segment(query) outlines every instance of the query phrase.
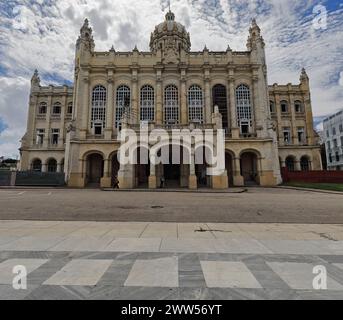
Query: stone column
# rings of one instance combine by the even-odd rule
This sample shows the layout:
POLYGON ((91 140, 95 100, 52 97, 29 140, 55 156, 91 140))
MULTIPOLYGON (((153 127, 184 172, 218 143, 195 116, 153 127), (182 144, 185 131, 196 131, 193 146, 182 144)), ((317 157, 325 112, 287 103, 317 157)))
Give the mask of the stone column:
POLYGON ((182 70, 181 73, 181 94, 180 98, 181 102, 181 119, 180 123, 184 125, 188 123, 187 104, 187 98, 186 79, 186 74, 185 70, 182 70))
POLYGON ((304 100, 304 107, 306 118, 306 128, 307 144, 309 145, 313 145, 314 143, 314 138, 313 125, 314 127, 313 120, 313 115, 312 110, 310 97, 305 97, 304 100))
MULTIPOLYGON (((149 189, 156 189, 157 187, 157 182, 156 171, 156 167, 154 163, 153 165, 153 161, 151 161, 150 164, 150 168, 149 185, 149 189)), ((152 160, 154 159, 150 159, 152 160)))
POLYGON ((252 105, 253 111, 252 109, 253 123, 253 127, 256 134, 257 132, 258 137, 261 137, 261 127, 263 130, 263 127, 261 119, 262 116, 261 111, 259 100, 258 85, 258 76, 254 74, 253 79, 253 98, 252 105))
MULTIPOLYGON (((289 105, 291 116, 291 120, 292 118, 291 124, 292 140, 292 144, 297 145, 299 145, 297 130, 296 119, 294 103, 294 98, 292 94, 290 92, 289 94, 289 99, 290 107, 289 105)), ((291 86, 289 85, 288 89, 289 91, 291 90, 291 86)))
POLYGON ((195 170, 195 156, 193 146, 192 149, 190 161, 190 166, 189 183, 188 182, 189 189, 195 190, 196 188, 197 190, 197 178, 195 170))
POLYGON ((110 161, 109 159, 105 159, 104 162, 104 173, 102 178, 101 179, 101 183, 100 181, 101 188, 110 188, 111 186, 111 179, 112 181, 110 174, 110 161))
POLYGON ((108 83, 107 94, 106 115, 106 120, 105 139, 108 140, 112 140, 113 131, 114 115, 114 85, 113 70, 109 70, 108 73, 108 83))
POLYGON ((48 148, 50 144, 51 130, 51 124, 52 106, 52 90, 53 90, 52 86, 50 86, 50 90, 51 90, 50 94, 48 98, 47 109, 46 118, 45 133, 44 137, 43 146, 44 148, 48 148))
POLYGON ((212 116, 211 94, 210 79, 210 69, 205 69, 204 71, 205 89, 205 123, 207 124, 211 124, 212 116))
POLYGON ((241 174, 241 167, 240 158, 235 158, 234 160, 233 177, 233 182, 234 186, 244 186, 244 179, 242 175, 241 174))
POLYGON ((90 107, 89 98, 90 94, 89 87, 89 81, 88 72, 87 72, 83 79, 83 88, 82 92, 83 96, 83 104, 80 109, 81 109, 82 119, 80 133, 80 138, 82 139, 86 139, 87 134, 89 125, 89 113, 90 107))
POLYGON ((237 113, 236 103, 235 84, 234 80, 233 71, 230 71, 229 82, 228 80, 229 88, 229 94, 230 112, 231 126, 231 130, 232 138, 237 139, 238 139, 240 134, 240 130, 238 126, 237 113))
POLYGON ((65 116, 67 107, 67 93, 68 87, 64 85, 65 95, 63 98, 63 102, 61 114, 61 120, 59 137, 58 146, 63 148, 64 144, 65 122, 65 116))
POLYGON ((158 79, 157 78, 156 87, 156 124, 158 125, 162 125, 163 121, 162 117, 163 115, 163 113, 162 108, 163 110, 162 103, 163 96, 162 87, 162 81, 158 79))
POLYGON ((283 130, 282 125, 281 107, 280 98, 279 94, 275 94, 275 105, 277 116, 277 123, 278 129, 277 127, 278 133, 278 138, 279 144, 280 146, 284 146, 284 141, 282 133, 283 130))
POLYGON ((132 117, 131 119, 136 125, 139 121, 139 113, 138 96, 138 80, 136 76, 134 76, 134 72, 133 71, 132 84, 132 117))

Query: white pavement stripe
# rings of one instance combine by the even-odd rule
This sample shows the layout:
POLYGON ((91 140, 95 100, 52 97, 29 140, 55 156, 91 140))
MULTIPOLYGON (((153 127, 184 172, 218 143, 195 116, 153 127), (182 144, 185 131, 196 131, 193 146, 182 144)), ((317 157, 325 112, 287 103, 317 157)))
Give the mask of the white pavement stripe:
POLYGON ((174 257, 163 258, 150 260, 137 260, 134 264, 128 277, 124 285, 126 286, 143 287, 168 287, 170 288, 179 286, 178 273, 178 257, 174 256, 174 257))
POLYGON ((211 261, 210 261, 201 261, 201 265, 207 286, 210 288, 262 288, 259 283, 244 263, 238 262, 211 261))
POLYGON ((29 274, 50 260, 42 259, 11 259, 5 261, 0 264, 0 284, 12 284, 13 282, 14 277, 17 275, 13 273, 13 268, 16 266, 23 266, 26 268, 27 274, 29 274))
POLYGON ((95 286, 110 266, 113 260, 88 260, 78 259, 70 262, 66 265, 59 271, 43 283, 43 285, 78 286, 95 286))
MULTIPOLYGON (((266 262, 273 270, 276 273, 293 289, 300 290, 314 290, 313 283, 314 278, 318 275, 313 273, 313 270, 315 266, 314 264, 304 263, 282 262, 266 262)), ((327 281, 328 290, 343 290, 343 286, 328 276, 327 281)))

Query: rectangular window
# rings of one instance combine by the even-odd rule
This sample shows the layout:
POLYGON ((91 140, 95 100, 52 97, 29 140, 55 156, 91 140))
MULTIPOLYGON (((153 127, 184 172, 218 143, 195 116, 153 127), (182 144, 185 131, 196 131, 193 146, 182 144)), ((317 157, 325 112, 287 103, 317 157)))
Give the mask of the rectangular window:
POLYGON ((338 144, 337 139, 335 139, 333 140, 334 148, 337 148, 338 146, 338 144))
POLYGON ((333 135, 336 135, 336 129, 335 126, 332 130, 333 135))
POLYGON ((302 144, 306 142, 305 135, 305 129, 303 127, 299 127, 301 128, 298 128, 298 140, 300 144, 302 144))
POLYGON ((343 131, 343 125, 341 124, 340 123, 339 128, 340 133, 342 133, 343 131))
POLYGON ((329 131, 328 129, 326 133, 328 139, 330 136, 329 131))
POLYGON ((46 129, 37 129, 36 140, 36 144, 38 145, 42 145, 44 140, 45 130, 46 129))
POLYGON ((241 121, 240 123, 241 133, 242 135, 246 135, 250 133, 250 122, 248 121, 241 121))
POLYGON ((58 145, 59 140, 59 136, 60 130, 58 129, 51 129, 51 141, 52 145, 58 145))
POLYGON ((100 124, 95 124, 94 127, 94 134, 97 135, 102 135, 102 125, 100 124))
POLYGON ((343 149, 343 136, 340 138, 341 142, 341 146, 343 149))
POLYGON ((335 155, 336 157, 336 162, 339 162, 340 160, 340 156, 338 152, 337 151, 335 155))
POLYGON ((328 150, 331 150, 331 142, 329 141, 328 140, 327 145, 328 150))
POLYGON ((332 163, 333 161, 332 154, 329 154, 329 162, 332 163))
POLYGON ((284 128, 283 131, 284 140, 285 144, 291 144, 291 137, 290 128, 284 128))

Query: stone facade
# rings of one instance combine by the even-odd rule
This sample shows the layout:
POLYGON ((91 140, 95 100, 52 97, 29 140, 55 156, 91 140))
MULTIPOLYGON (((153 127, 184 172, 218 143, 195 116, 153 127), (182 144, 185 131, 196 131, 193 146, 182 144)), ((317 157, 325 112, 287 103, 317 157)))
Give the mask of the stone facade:
MULTIPOLYGON (((268 86, 265 46, 260 29, 254 19, 250 29, 246 52, 235 52, 230 47, 224 52, 211 52, 206 47, 200 52, 191 52, 190 36, 184 26, 176 22, 173 12, 168 12, 164 22, 157 26, 151 36, 149 52, 142 52, 135 48, 130 52, 116 52, 113 47, 107 52, 96 52, 91 29, 87 19, 81 29, 76 47, 74 87, 42 87, 37 71, 33 76, 27 130, 22 142, 21 153, 21 170, 64 171, 69 186, 82 188, 88 185, 111 186, 117 177, 121 188, 133 188, 141 186, 156 188, 160 186, 163 176, 166 186, 196 188, 203 186, 217 189, 254 184, 273 186, 281 183, 280 166, 288 165, 291 170, 321 169, 320 150, 314 134, 308 75, 302 71, 299 85, 268 86), (147 124, 149 132, 159 127, 169 131, 179 128, 225 130, 225 159, 226 171, 217 175, 207 176, 205 172, 206 167, 195 163, 175 165, 120 165, 116 156, 121 144, 117 137, 123 127, 137 131, 143 122, 147 124)), ((193 145, 188 150, 192 160, 197 151, 193 145)))

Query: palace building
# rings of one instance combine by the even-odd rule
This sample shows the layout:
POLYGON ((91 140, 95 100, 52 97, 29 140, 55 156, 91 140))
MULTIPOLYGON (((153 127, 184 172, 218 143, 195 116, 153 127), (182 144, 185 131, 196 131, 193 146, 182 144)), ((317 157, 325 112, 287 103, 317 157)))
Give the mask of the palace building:
MULTIPOLYGON (((21 169, 45 172, 64 172, 69 187, 80 187, 93 186, 110 187, 117 176, 121 188, 158 187, 163 176, 166 187, 182 187, 194 189, 204 187, 223 189, 233 186, 255 185, 274 186, 281 183, 281 167, 287 167, 291 171, 322 170, 320 150, 314 130, 309 80, 305 70, 301 71, 300 84, 274 85, 268 86, 265 44, 260 29, 255 20, 251 23, 246 51, 240 52, 234 51, 229 47, 223 52, 209 51, 206 47, 200 52, 191 51, 190 35, 183 25, 175 21, 175 16, 170 10, 165 17, 165 21, 154 28, 150 40, 150 51, 144 53, 135 48, 130 52, 116 52, 113 46, 108 52, 97 52, 88 19, 82 27, 76 45, 74 87, 41 86, 38 71, 33 74, 26 135, 22 138, 21 155, 21 169), (138 164, 120 164, 117 155, 121 143, 118 137, 122 127, 138 131, 144 122, 149 132, 155 129, 164 129, 170 132, 175 129, 225 130, 225 171, 217 175, 207 176, 205 164, 187 163, 153 165, 139 162, 139 149, 137 149, 138 164)), ((197 151, 194 144, 184 151, 194 155, 197 151)))

